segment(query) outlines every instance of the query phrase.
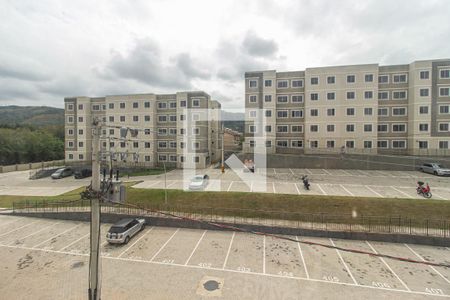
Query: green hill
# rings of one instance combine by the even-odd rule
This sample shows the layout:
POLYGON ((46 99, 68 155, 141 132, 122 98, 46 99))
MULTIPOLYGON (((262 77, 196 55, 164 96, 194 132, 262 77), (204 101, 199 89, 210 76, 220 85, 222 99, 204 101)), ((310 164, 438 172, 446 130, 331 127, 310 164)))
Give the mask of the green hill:
POLYGON ((43 126, 56 125, 64 125, 64 110, 59 108, 50 107, 44 106, 0 106, 0 125, 12 126, 19 125, 43 126))

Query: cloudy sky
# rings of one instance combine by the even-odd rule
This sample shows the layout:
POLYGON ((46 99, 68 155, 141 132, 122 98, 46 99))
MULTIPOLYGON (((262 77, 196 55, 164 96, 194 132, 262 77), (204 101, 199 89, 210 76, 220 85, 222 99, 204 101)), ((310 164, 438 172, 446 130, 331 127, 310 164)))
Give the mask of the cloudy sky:
POLYGON ((63 97, 76 95, 97 96, 132 93, 170 93, 182 90, 204 90, 223 103, 224 109, 238 109, 243 107, 243 75, 245 71, 269 69, 286 70, 299 70, 309 67, 332 65, 368 63, 393 64, 409 63, 413 60, 450 57, 450 0, 396 1, 375 0, 371 1, 267 0, 252 1, 236 0, 206 1, 120 0, 73 1, 33 0, 0 0, 0 105, 45 105, 63 107, 63 97))

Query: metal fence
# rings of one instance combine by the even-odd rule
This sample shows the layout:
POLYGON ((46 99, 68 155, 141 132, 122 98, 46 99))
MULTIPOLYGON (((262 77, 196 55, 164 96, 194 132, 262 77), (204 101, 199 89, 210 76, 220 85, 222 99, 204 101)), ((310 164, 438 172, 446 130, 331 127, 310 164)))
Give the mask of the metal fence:
MULTIPOLYGON (((163 205, 152 205, 148 204, 142 205, 138 208, 107 203, 103 203, 101 209, 102 213, 122 214, 140 216, 147 216, 167 218, 174 218, 157 212, 167 212, 181 217, 206 221, 238 225, 243 224, 262 226, 329 231, 371 233, 381 233, 402 234, 419 236, 450 237, 450 220, 422 219, 417 219, 401 216, 371 216, 361 215, 357 217, 341 214, 307 214, 298 212, 258 210, 231 208, 203 207, 178 205, 167 207, 163 205)), ((90 212, 90 202, 86 200, 63 201, 33 200, 29 201, 13 202, 13 213, 41 213, 90 212)))

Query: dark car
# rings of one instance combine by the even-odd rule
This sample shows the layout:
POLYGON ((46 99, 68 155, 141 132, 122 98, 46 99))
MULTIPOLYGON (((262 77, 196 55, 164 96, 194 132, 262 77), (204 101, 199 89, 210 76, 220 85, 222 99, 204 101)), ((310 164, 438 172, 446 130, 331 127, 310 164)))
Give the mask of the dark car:
POLYGON ((73 169, 68 167, 64 168, 61 168, 54 172, 51 176, 52 179, 59 179, 73 175, 73 169))
POLYGON ((137 218, 131 219, 133 218, 126 218, 128 219, 123 219, 116 223, 111 227, 106 235, 106 240, 111 244, 127 244, 131 238, 140 231, 144 229, 145 223, 145 219, 137 218))
POLYGON ((76 179, 80 179, 93 176, 92 175, 92 170, 88 169, 81 169, 83 170, 78 170, 74 172, 74 178, 76 179))

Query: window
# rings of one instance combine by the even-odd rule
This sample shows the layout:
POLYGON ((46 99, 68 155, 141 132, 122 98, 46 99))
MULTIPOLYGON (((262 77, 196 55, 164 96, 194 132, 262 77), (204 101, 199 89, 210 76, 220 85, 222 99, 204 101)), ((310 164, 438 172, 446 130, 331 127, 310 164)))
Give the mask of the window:
POLYGON ((316 140, 312 140, 314 141, 310 141, 310 148, 318 148, 318 141, 316 140))
POLYGON ((186 115, 182 114, 180 114, 180 121, 182 121, 186 120, 186 115))
POLYGON ((114 122, 114 116, 109 116, 109 122, 114 122))
POLYGON ((249 146, 252 148, 256 147, 255 146, 255 141, 254 140, 250 140, 249 142, 249 146))
POLYGON ((158 109, 166 109, 167 107, 167 103, 165 102, 158 102, 158 109))
POLYGON ((265 98, 265 102, 271 102, 272 100, 272 95, 265 95, 264 100, 265 98))
POLYGON ((199 135, 200 133, 200 128, 196 127, 192 128, 192 134, 195 135, 199 135))
POLYGON ((439 106, 439 113, 442 114, 449 114, 449 108, 450 106, 446 105, 443 105, 439 106))
POLYGON ((428 141, 418 141, 419 147, 419 149, 427 149, 428 147, 428 141))
POLYGON ((327 84, 335 84, 335 76, 328 76, 327 79, 327 84))
POLYGON ((347 83, 355 83, 355 75, 347 75, 347 83))
POLYGON ((181 100, 180 103, 180 107, 186 107, 187 105, 187 101, 185 100, 181 100))
POLYGON ((176 135, 177 133, 177 129, 175 128, 170 128, 169 130, 169 134, 172 135, 176 135))
POLYGON ((393 77, 393 82, 396 83, 405 83, 407 80, 407 75, 405 74, 394 74, 393 77))
POLYGON ((177 120, 177 116, 175 115, 170 115, 169 117, 169 121, 172 122, 176 122, 177 120))
POLYGON ((317 125, 310 125, 310 132, 318 132, 319 130, 319 126, 317 125))
POLYGON ((315 117, 319 115, 318 109, 311 109, 310 112, 310 116, 311 116, 315 117))
POLYGON ((74 106, 73 104, 68 104, 68 108, 66 109, 70 110, 73 110, 74 106))
POLYGON ((317 85, 319 82, 319 78, 317 77, 311 77, 311 85, 317 85))
POLYGON ((144 101, 144 108, 150 108, 150 102, 146 101, 145 103, 144 101))
POLYGON ((392 132, 406 132, 406 124, 392 124, 392 132))
POLYGON ((177 146, 177 142, 175 141, 170 141, 169 143, 169 147, 172 148, 176 148, 177 146))
POLYGON ((389 75, 379 75, 378 80, 379 83, 385 83, 383 84, 389 83, 389 75))
POLYGON ((78 106, 78 110, 83 110, 83 104, 79 104, 78 106))
POLYGON ((150 148, 151 147, 151 143, 149 142, 145 142, 144 145, 145 148, 150 148))
POLYGON ((69 141, 68 143, 68 147, 71 148, 75 147, 74 146, 74 145, 73 141, 69 141))
POLYGON ((292 133, 296 132, 300 133, 303 132, 303 125, 291 125, 291 131, 292 133))
POLYGON ((334 148, 335 146, 335 141, 333 140, 327 140, 326 143, 326 147, 329 148, 334 148))
POLYGON ((424 132, 428 132, 429 126, 429 124, 427 123, 423 123, 419 124, 419 131, 424 132))
POLYGON ((382 91, 378 92, 378 99, 381 100, 388 100, 389 96, 389 92, 387 91, 382 91))
POLYGON ((138 108, 139 106, 138 102, 133 102, 133 108, 138 108))
POLYGON ((288 88, 288 81, 286 80, 281 80, 277 82, 277 87, 280 88, 288 88))
POLYGON ((442 132, 448 132, 449 130, 449 123, 439 123, 439 131, 442 132))
POLYGON ((294 118, 302 118, 303 116, 303 110, 292 110, 291 113, 291 117, 294 118))
POLYGON ((158 144, 158 148, 167 148, 167 142, 165 141, 159 141, 158 144))
POLYGON ((373 109, 371 108, 364 108, 364 115, 369 116, 371 116, 373 113, 373 109))
POLYGON ((377 131, 380 132, 388 132, 388 125, 386 124, 378 124, 377 127, 377 131))
POLYGON ((137 116, 133 116, 133 120, 134 122, 138 122, 139 121, 139 117, 137 116))
POLYGON ((70 116, 68 118, 68 123, 73 123, 73 118, 74 117, 70 116))
POLYGON ((83 120, 83 117, 78 117, 78 122, 83 122, 84 118, 83 120))
POLYGON ((144 159, 146 162, 150 162, 151 159, 150 156, 146 155, 145 157, 144 155, 144 159))
POLYGON ((257 82, 258 84, 257 80, 249 80, 249 88, 256 88, 257 86, 257 82))
POLYGON ((440 88, 439 91, 439 96, 444 97, 448 97, 450 94, 450 88, 448 87, 443 87, 445 88, 440 88))
POLYGON ((270 125, 266 125, 265 128, 265 132, 272 132, 272 126, 270 125))
POLYGON ((443 69, 441 70, 440 71, 440 78, 450 78, 450 69, 443 69))
POLYGON ((293 88, 296 88, 303 87, 303 81, 301 80, 292 80, 291 84, 293 88))
POLYGON ((92 108, 92 110, 97 111, 101 110, 100 109, 100 105, 93 105, 92 108))
POLYGON ((392 116, 405 116, 406 114, 406 108, 404 107, 395 107, 393 108, 392 109, 392 116))
POLYGON ((145 121, 148 122, 149 122, 151 118, 150 117, 149 115, 145 115, 144 118, 145 121))
POLYGON ((249 125, 249 132, 252 133, 256 133, 256 126, 254 125, 249 125))
POLYGON ((73 154, 69 154, 68 157, 71 161, 73 158, 73 154))
POLYGON ((256 110, 252 110, 250 111, 249 112, 249 117, 252 118, 256 118, 257 113, 256 110))
POLYGON ((346 127, 346 131, 349 132, 354 132, 355 130, 355 125, 353 124, 347 124, 346 127))
POLYGON ((84 155, 83 154, 79 154, 78 156, 79 160, 83 160, 84 159, 84 155))
POLYGON ((364 148, 368 149, 371 149, 372 147, 372 141, 365 141, 363 142, 364 148))
POLYGON ((167 161, 167 155, 165 154, 159 154, 158 156, 158 160, 161 161, 167 161))
POLYGON ((125 148, 126 147, 126 143, 125 142, 121 142, 120 145, 121 148, 125 148))
POLYGON ((333 124, 328 124, 327 127, 327 132, 334 132, 335 130, 335 125, 333 124))
POLYGON ((109 103, 108 106, 109 109, 114 109, 114 103, 109 103))
POLYGON ((346 111, 346 115, 349 116, 354 116, 355 114, 355 108, 347 108, 346 111))
POLYGON ((200 105, 200 100, 198 99, 193 99, 192 102, 192 106, 195 107, 199 107, 200 105))
POLYGON ((144 134, 146 135, 150 135, 151 132, 150 129, 144 129, 144 134))
POLYGON ((373 74, 365 74, 365 82, 373 82, 373 74))
POLYGON ((419 109, 419 114, 428 114, 429 108, 428 106, 420 106, 419 109))
POLYGON ((84 143, 82 142, 78 142, 78 147, 82 148, 83 146, 84 148, 84 143))
POLYGON ((79 135, 83 135, 84 131, 83 133, 83 129, 79 129, 78 132, 79 135))
POLYGON ((420 79, 429 79, 429 71, 420 71, 420 79))
POLYGON ((388 148, 388 141, 386 140, 378 140, 377 143, 377 147, 380 148, 388 148))
POLYGON ((69 129, 68 131, 68 135, 73 135, 74 133, 73 129, 69 129))
POLYGON ((120 109, 125 109, 125 103, 123 102, 122 101, 119 105, 120 109))
POLYGON ((257 101, 257 96, 255 95, 250 95, 249 98, 249 102, 252 103, 256 103, 257 101))
POLYGON ((165 115, 162 115, 158 116, 158 121, 161 122, 166 122, 167 120, 167 116, 165 115))
POLYGON ((350 91, 346 93, 346 98, 349 100, 355 99, 355 92, 351 91, 350 91))
POLYGON ((372 124, 364 124, 364 132, 372 132, 372 124))
POLYGON ((389 112, 388 108, 378 108, 378 116, 387 116, 389 115, 388 111, 389 112))
POLYGON ((303 148, 303 140, 291 140, 291 147, 294 148, 303 148))
POLYGON ((315 101, 319 100, 319 96, 318 93, 311 93, 310 95, 310 99, 313 101, 315 101))
POLYGON ((165 128, 158 128, 158 135, 167 135, 167 129, 165 128))
POLYGON ((302 103, 303 101, 303 96, 301 95, 292 95, 291 98, 291 102, 294 103, 302 103))
POLYGON ((367 99, 373 99, 373 91, 365 91, 364 94, 364 98, 367 99))
POLYGON ((393 99, 406 99, 407 92, 405 91, 393 91, 393 99))
POLYGON ((138 148, 139 146, 139 142, 133 142, 133 148, 138 148))
POLYGON ((169 102, 169 107, 172 108, 176 108, 176 102, 172 101, 173 102, 169 102))
POLYGON ((265 80, 265 87, 271 87, 272 85, 272 80, 265 80))
POLYGON ((114 135, 114 129, 109 129, 109 133, 110 135, 114 135))
POLYGON ((180 142, 180 148, 183 149, 185 148, 185 143, 184 142, 180 142))
POLYGON ((333 92, 328 92, 327 95, 327 100, 335 100, 335 93, 333 92))
POLYGON ((327 109, 327 116, 335 116, 335 109, 334 108, 331 108, 327 109))
POLYGON ((287 103, 288 101, 288 96, 284 95, 285 96, 278 96, 277 98, 277 102, 280 103, 287 103))
POLYGON ((354 148, 354 141, 350 140, 346 141, 346 148, 354 148))
POLYGON ((449 142, 447 141, 439 141, 439 149, 449 149, 449 142))
POLYGON ((425 88, 426 89, 420 89, 419 92, 421 97, 425 97, 429 96, 429 89, 425 88))
POLYGON ((280 118, 287 118, 288 116, 288 111, 286 110, 280 110, 282 111, 277 111, 277 117, 280 118))
POLYGON ((266 110, 265 112, 265 116, 268 117, 272 117, 272 110, 266 110))
POLYGON ((286 125, 278 125, 277 128, 277 132, 280 133, 288 133, 288 126, 286 125))
POLYGON ((285 140, 278 140, 277 143, 277 147, 282 147, 284 148, 288 146, 288 142, 285 140))

